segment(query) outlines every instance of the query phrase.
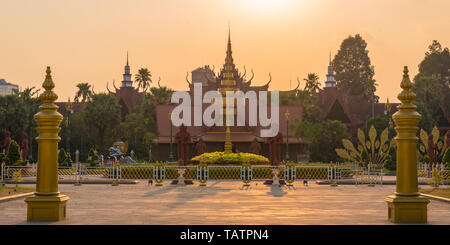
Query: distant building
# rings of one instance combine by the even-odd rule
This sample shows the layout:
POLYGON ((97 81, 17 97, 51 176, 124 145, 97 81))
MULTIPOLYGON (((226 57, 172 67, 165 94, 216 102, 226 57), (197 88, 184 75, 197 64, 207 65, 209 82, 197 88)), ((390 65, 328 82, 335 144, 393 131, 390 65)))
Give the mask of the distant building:
POLYGON ((0 79, 0 95, 9 95, 14 94, 14 90, 19 90, 19 86, 17 85, 6 82, 4 79, 0 79))
POLYGON ((121 107, 121 116, 122 120, 125 120, 125 116, 132 110, 135 105, 139 105, 142 101, 143 95, 146 91, 140 92, 135 88, 133 86, 132 75, 130 72, 130 68, 128 58, 128 52, 127 55, 127 59, 126 64, 124 68, 124 72, 121 87, 117 88, 114 82, 113 83, 114 88, 115 92, 110 91, 107 83, 107 90, 111 95, 115 96, 121 107))

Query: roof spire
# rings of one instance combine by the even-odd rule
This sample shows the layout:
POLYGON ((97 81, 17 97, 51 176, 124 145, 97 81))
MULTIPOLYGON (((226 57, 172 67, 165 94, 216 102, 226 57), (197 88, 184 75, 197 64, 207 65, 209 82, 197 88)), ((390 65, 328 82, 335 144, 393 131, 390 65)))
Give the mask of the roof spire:
POLYGON ((237 71, 234 64, 232 56, 231 40, 231 36, 230 25, 229 26, 228 41, 227 46, 225 62, 221 71, 220 76, 222 80, 222 85, 226 84, 229 86, 234 86, 236 82, 235 80, 237 76, 237 71))
POLYGON ((329 61, 328 72, 326 76, 327 78, 325 83, 325 87, 336 87, 336 84, 334 76, 333 68, 331 58, 331 50, 329 53, 329 61))
POLYGON ((228 43, 231 43, 230 38, 230 32, 231 34, 230 27, 230 23, 228 23, 229 28, 228 39, 228 43))
POLYGON ((125 67, 124 68, 124 72, 123 76, 122 87, 132 87, 132 83, 130 69, 128 57, 128 50, 127 52, 127 62, 125 67))

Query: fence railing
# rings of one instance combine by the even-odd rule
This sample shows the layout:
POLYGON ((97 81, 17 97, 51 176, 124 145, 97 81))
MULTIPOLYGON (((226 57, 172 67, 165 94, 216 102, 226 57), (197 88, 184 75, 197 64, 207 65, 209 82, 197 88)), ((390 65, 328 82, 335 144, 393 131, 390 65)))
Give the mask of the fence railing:
MULTIPOLYGON (((269 180, 273 178, 276 172, 279 179, 283 179, 290 183, 294 181, 313 180, 335 180, 347 178, 354 179, 356 184, 383 184, 383 168, 378 166, 369 164, 367 167, 359 167, 355 169, 348 166, 341 165, 337 166, 333 165, 328 166, 300 165, 289 164, 280 166, 187 166, 162 165, 121 165, 110 167, 87 167, 74 164, 74 167, 62 167, 58 168, 58 175, 60 179, 73 178, 78 180, 90 178, 121 180, 157 180, 161 182, 165 180, 175 180, 181 178, 188 180, 196 180, 203 182, 210 180, 231 181, 258 181, 269 180)), ((18 170, 23 177, 36 177, 37 169, 35 165, 27 166, 9 166, 1 165, 0 181, 11 180, 18 170)), ((431 165, 424 163, 420 163, 417 168, 419 177, 430 177, 430 173, 433 168, 437 168, 442 172, 444 179, 450 179, 450 170, 445 170, 443 162, 431 165)))
MULTIPOLYGON (((175 180, 180 178, 180 173, 185 180, 218 180, 225 181, 248 180, 260 181, 272 179, 276 172, 279 179, 298 180, 324 180, 340 178, 340 171, 336 171, 336 167, 318 166, 294 166, 290 167, 282 166, 249 166, 245 167, 241 166, 178 166, 168 165, 136 166, 122 165, 110 167, 84 167, 75 165, 72 167, 60 167, 57 171, 60 179, 73 178, 78 180, 88 178, 104 178, 118 180, 175 180)), ((37 170, 35 166, 25 167, 27 166, 2 166, 1 176, 3 180, 7 180, 12 179, 15 172, 19 170, 23 177, 36 177, 37 170)))

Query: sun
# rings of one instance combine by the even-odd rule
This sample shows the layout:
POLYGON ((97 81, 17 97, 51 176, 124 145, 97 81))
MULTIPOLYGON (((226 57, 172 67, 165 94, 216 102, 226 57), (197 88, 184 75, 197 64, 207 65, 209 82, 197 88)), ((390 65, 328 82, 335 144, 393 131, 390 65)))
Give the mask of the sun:
POLYGON ((266 11, 270 12, 283 10, 292 7, 296 1, 297 0, 243 0, 239 1, 246 5, 247 8, 250 8, 255 10, 266 11))

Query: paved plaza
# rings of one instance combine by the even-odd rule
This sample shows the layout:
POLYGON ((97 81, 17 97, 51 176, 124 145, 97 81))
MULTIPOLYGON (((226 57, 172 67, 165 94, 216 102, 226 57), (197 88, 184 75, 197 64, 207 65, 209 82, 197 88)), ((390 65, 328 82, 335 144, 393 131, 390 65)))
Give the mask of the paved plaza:
MULTIPOLYGON (((38 222, 26 223, 26 205, 23 198, 6 202, 0 203, 0 224, 149 224, 164 225, 187 224, 191 225, 204 224, 242 225, 251 224, 264 224, 271 225, 284 224, 295 225, 342 224, 351 225, 374 224, 391 224, 387 219, 387 206, 383 199, 394 192, 396 186, 390 185, 370 187, 366 186, 342 185, 335 187, 310 183, 308 187, 303 186, 301 182, 295 182, 295 188, 263 185, 263 182, 252 182, 249 188, 243 188, 242 183, 237 181, 229 182, 208 182, 208 187, 202 187, 197 184, 184 186, 175 185, 165 182, 163 187, 147 186, 146 182, 142 181, 135 185, 124 185, 114 186, 103 184, 87 184, 80 186, 65 184, 60 185, 60 191, 70 197, 67 209, 67 220, 56 222, 38 222)), ((428 220, 430 224, 450 224, 450 204, 432 199, 428 207, 428 220)))

